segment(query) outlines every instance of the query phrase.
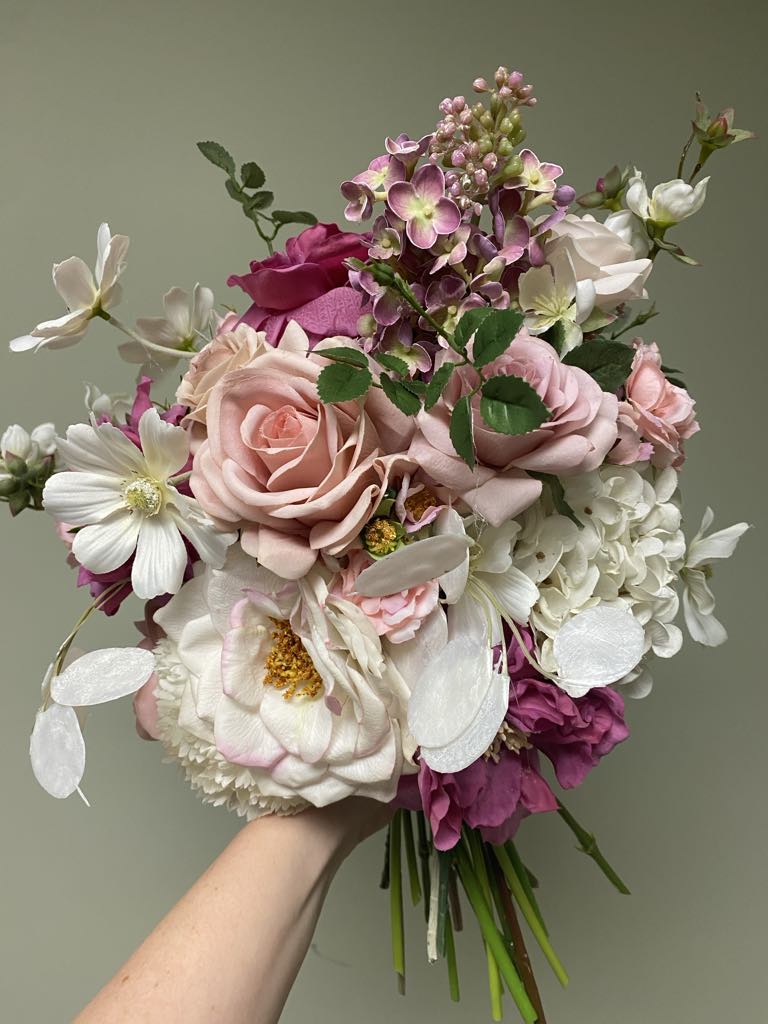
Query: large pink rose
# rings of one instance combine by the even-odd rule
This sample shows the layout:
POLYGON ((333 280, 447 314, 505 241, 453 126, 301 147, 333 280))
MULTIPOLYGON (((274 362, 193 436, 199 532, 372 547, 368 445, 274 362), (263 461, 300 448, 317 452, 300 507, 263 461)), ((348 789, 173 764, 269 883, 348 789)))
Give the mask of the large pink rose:
POLYGON ((364 405, 356 401, 325 405, 318 398, 316 380, 327 361, 318 356, 276 348, 258 357, 252 366, 226 374, 210 393, 207 408, 207 438, 195 454, 191 484, 194 495, 210 515, 242 527, 241 546, 262 564, 284 578, 295 579, 307 574, 320 550, 338 555, 353 541, 380 502, 392 478, 413 470, 413 462, 404 455, 413 431, 412 421, 393 408, 380 392, 371 390, 364 405))
MULTIPOLYGON (((626 425, 633 424, 637 441, 649 442, 653 447, 651 462, 658 467, 680 467, 685 459, 683 442, 701 429, 695 417, 694 402, 686 389, 670 383, 661 368, 662 358, 656 343, 645 343, 639 338, 634 341, 636 349, 631 372, 625 386, 626 400, 620 406, 621 416, 626 425)), ((610 460, 625 465, 633 461, 634 445, 625 443, 616 446, 610 460)), ((642 447, 647 451, 648 444, 642 447)))
POLYGON ((468 366, 455 371, 441 401, 431 411, 418 414, 418 432, 408 453, 434 481, 454 491, 474 510, 496 527, 531 505, 540 495, 542 484, 527 472, 566 475, 589 471, 601 465, 617 438, 617 397, 604 392, 584 370, 563 364, 552 346, 522 330, 503 355, 483 369, 486 377, 509 374, 522 377, 533 387, 551 413, 549 420, 536 430, 520 436, 509 436, 492 431, 481 418, 479 395, 473 399, 473 418, 477 465, 473 471, 456 454, 449 436, 450 415, 459 398, 473 390, 479 381, 475 370, 468 366))
POLYGON ((355 336, 363 297, 349 286, 347 269, 343 261, 353 257, 364 261, 367 257, 367 247, 362 243, 359 235, 341 231, 336 224, 317 224, 288 240, 284 252, 279 252, 265 260, 250 262, 251 273, 240 276, 232 274, 227 281, 230 286, 239 285, 254 302, 243 317, 243 322, 258 330, 265 330, 269 343, 276 344, 289 320, 295 320, 307 333, 312 343, 329 336, 340 335, 355 336))

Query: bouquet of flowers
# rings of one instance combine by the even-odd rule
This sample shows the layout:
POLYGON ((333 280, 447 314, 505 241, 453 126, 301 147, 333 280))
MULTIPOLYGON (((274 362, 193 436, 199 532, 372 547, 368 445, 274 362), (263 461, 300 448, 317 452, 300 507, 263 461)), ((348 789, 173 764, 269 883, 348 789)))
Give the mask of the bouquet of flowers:
POLYGON ((695 264, 669 235, 704 204, 709 178, 699 175, 712 154, 752 135, 734 127, 732 109, 711 117, 700 100, 675 178, 649 189, 638 169, 613 167, 580 197, 562 180, 563 169, 523 147, 523 112, 536 102, 521 73, 500 66, 492 81, 474 81, 475 100, 445 98, 436 128, 421 138, 387 137, 385 152, 341 185, 347 219, 366 229, 346 232, 303 211, 277 210, 258 163, 237 164, 221 144, 198 144, 266 245, 268 256, 228 279, 250 302, 244 313, 217 310, 209 288, 167 291, 164 315, 126 325, 116 318, 129 239, 100 225, 95 271, 75 256, 53 266, 53 281, 68 311, 10 343, 16 353, 71 347, 100 319, 125 336, 119 354, 141 368, 132 397, 86 388, 87 418, 59 437, 49 422, 30 432, 15 424, 3 433, 0 494, 14 516, 27 508, 47 510, 92 601, 51 659, 30 743, 32 767, 42 787, 59 799, 83 790, 85 712, 94 705, 133 694, 139 734, 159 741, 203 800, 243 815, 290 814, 357 795, 395 804, 382 885, 390 890, 394 969, 404 983, 403 875, 415 904, 423 898, 429 961, 446 958, 451 998, 459 999, 455 944, 463 890, 486 944, 492 1018, 500 1020, 505 989, 525 1022, 545 1021, 526 946, 525 926, 564 985, 567 980, 538 908, 535 879, 513 841, 526 815, 556 811, 619 892, 628 891, 589 833, 563 805, 543 764, 549 760, 560 789, 574 788, 628 734, 624 699, 649 694, 653 659, 674 657, 683 643, 678 611, 694 641, 715 646, 726 639, 709 585, 712 561, 731 556, 746 523, 713 532, 709 508, 694 536, 683 530, 678 481, 687 441, 699 430, 693 398, 655 344, 635 332, 657 314, 646 289, 658 256, 695 264), (73 655, 73 640, 94 610, 113 615, 132 593, 146 603, 138 645, 73 655), (303 228, 276 252, 276 235, 291 223, 303 228))

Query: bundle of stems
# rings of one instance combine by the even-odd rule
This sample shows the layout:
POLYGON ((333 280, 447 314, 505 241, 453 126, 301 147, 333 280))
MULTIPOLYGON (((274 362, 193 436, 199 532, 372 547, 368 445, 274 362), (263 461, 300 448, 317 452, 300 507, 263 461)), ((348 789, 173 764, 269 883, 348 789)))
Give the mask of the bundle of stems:
MULTIPOLYGON (((524 1024, 547 1024, 521 923, 521 918, 561 985, 568 985, 568 975, 552 945, 534 890, 538 884, 511 841, 499 846, 486 842, 478 831, 465 826, 458 844, 449 851, 438 851, 433 845, 428 822, 422 813, 416 813, 416 832, 411 811, 398 810, 388 830, 382 887, 389 890, 392 936, 392 956, 399 992, 405 993, 404 879, 407 875, 411 903, 415 906, 423 901, 428 931, 427 947, 431 959, 442 957, 446 961, 450 998, 458 1003, 460 996, 455 935, 463 926, 459 890, 461 886, 480 928, 486 956, 492 1020, 502 1021, 504 994, 508 991, 524 1024)), ((602 854, 592 834, 582 827, 561 803, 558 812, 579 841, 579 849, 590 857, 620 893, 629 894, 628 888, 602 854)))

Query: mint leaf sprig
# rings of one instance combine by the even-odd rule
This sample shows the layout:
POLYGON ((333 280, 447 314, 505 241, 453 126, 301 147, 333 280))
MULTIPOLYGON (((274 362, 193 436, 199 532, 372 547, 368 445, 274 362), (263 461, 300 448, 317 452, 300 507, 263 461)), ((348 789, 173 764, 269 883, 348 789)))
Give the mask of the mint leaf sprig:
POLYGON ((274 200, 274 193, 264 188, 266 176, 261 167, 253 161, 242 163, 238 177, 234 158, 222 145, 213 141, 197 142, 197 148, 208 161, 226 173, 225 187, 228 195, 239 203, 246 217, 251 220, 266 245, 270 256, 274 253, 273 243, 280 229, 288 224, 315 225, 318 219, 311 213, 306 211, 273 210, 267 213, 274 200))

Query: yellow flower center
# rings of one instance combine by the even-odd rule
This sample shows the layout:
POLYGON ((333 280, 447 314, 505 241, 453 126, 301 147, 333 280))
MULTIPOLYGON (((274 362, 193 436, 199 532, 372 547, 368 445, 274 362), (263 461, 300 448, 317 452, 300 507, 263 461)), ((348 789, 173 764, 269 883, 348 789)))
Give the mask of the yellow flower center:
POLYGON ((409 496, 404 503, 405 508, 416 522, 420 521, 429 509, 437 506, 438 501, 434 494, 427 488, 423 489, 409 496))
POLYGON ((401 533, 393 522, 380 516, 365 526, 363 533, 363 542, 368 551, 375 556, 382 557, 394 551, 398 546, 401 537, 401 533))
POLYGON ((126 484, 123 490, 123 497, 126 504, 130 509, 140 512, 147 516, 154 516, 161 510, 163 502, 163 492, 158 482, 146 477, 137 478, 126 484))
POLYGON ((283 696, 285 700, 290 700, 295 696, 315 698, 323 689, 322 680, 300 639, 293 630, 287 620, 272 620, 274 624, 272 635, 273 642, 265 664, 264 684, 272 686, 276 689, 284 691, 283 696))

